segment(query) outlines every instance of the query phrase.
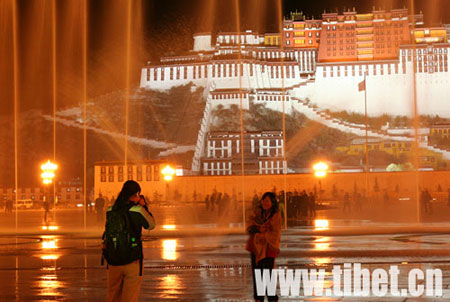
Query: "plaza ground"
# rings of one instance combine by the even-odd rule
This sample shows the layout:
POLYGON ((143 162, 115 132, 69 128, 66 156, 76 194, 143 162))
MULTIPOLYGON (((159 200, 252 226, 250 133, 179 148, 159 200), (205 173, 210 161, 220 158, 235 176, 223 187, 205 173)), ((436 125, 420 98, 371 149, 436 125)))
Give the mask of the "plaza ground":
MULTIPOLYGON (((360 212, 343 213, 341 209, 326 209, 318 211, 317 217, 289 222, 290 226, 282 235, 281 253, 276 265, 281 268, 324 268, 330 273, 334 265, 347 262, 358 263, 369 269, 383 268, 387 270, 390 265, 398 265, 402 273, 413 268, 440 268, 443 273, 443 296, 438 298, 386 297, 376 298, 334 297, 280 298, 281 301, 450 301, 450 239, 450 223, 445 222, 450 210, 443 204, 436 204, 433 214, 422 217, 421 221, 414 221, 415 211, 409 206, 410 212, 402 205, 392 205, 387 208, 378 207, 368 208, 360 212)), ((252 301, 252 281, 249 254, 244 249, 247 237, 243 231, 238 209, 225 219, 205 210, 201 205, 183 206, 161 206, 152 208, 158 223, 158 228, 150 232, 144 231, 144 273, 140 301, 252 301)), ((106 292, 106 268, 100 264, 100 248, 101 222, 97 223, 95 213, 87 213, 87 231, 83 226, 83 212, 79 209, 61 209, 51 214, 53 219, 48 226, 59 226, 58 230, 43 230, 43 210, 25 210, 18 213, 19 228, 15 230, 15 213, 1 213, 0 258, 0 301, 104 301, 106 292)), ((407 288, 406 274, 400 274, 399 288, 407 288)), ((325 283, 327 287, 333 286, 331 277, 328 273, 325 283)))

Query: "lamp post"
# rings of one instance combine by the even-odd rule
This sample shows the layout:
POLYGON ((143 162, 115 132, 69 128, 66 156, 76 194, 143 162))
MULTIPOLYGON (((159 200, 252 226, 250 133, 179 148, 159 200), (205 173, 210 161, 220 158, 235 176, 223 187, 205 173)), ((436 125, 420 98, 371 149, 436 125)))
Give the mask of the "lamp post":
MULTIPOLYGON (((46 187, 54 182, 53 181, 53 180, 55 176, 55 170, 57 170, 58 166, 54 163, 49 160, 46 163, 41 165, 41 169, 42 171, 41 176, 43 183, 46 187)), ((53 206, 55 206, 55 199, 53 195, 53 206)), ((46 194, 44 194, 44 199, 46 198, 46 194)), ((48 188, 46 191, 48 192, 48 188)), ((53 192, 54 194, 54 189, 53 192)))
POLYGON ((166 165, 161 172, 163 174, 163 178, 166 182, 166 202, 168 201, 169 197, 169 183, 172 181, 175 174, 175 169, 170 166, 171 165, 166 165))

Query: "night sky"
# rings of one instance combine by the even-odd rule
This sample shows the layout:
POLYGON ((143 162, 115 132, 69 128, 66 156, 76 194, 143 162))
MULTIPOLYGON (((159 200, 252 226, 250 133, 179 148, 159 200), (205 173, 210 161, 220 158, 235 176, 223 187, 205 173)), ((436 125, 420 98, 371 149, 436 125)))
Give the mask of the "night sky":
MULTIPOLYGON (((225 0, 134 0, 132 11, 132 30, 131 61, 132 85, 138 85, 139 70, 148 60, 153 61, 164 55, 172 55, 190 51, 193 42, 192 34, 199 32, 236 32, 238 22, 235 3, 239 3, 240 19, 240 30, 250 29, 262 33, 279 31, 281 15, 288 16, 290 11, 303 11, 306 16, 318 19, 324 11, 341 11, 355 7, 358 12, 369 12, 374 6, 389 9, 394 8, 411 7, 411 0, 373 0, 369 1, 347 0, 302 1, 298 0, 284 0, 281 14, 279 1, 271 0, 247 0, 243 1, 225 0)), ((51 110, 52 89, 51 74, 52 59, 51 52, 51 0, 18 0, 19 43, 18 60, 20 72, 20 110, 38 109, 51 110)), ((127 4, 126 0, 93 0, 89 2, 88 47, 88 96, 93 97, 124 88, 124 78, 126 46, 127 4)), ((57 90, 59 107, 67 107, 79 102, 79 91, 82 80, 82 1, 76 0, 56 1, 57 13, 56 24, 57 40, 57 90)), ((1 98, 9 101, 3 103, 0 109, 0 113, 10 113, 12 109, 12 49, 10 1, 1 1, 0 39, 5 47, 0 58, 0 67, 3 74, 0 86, 1 98)), ((444 22, 450 23, 450 10, 446 9, 444 0, 415 0, 415 12, 423 11, 427 25, 434 26, 444 22)))

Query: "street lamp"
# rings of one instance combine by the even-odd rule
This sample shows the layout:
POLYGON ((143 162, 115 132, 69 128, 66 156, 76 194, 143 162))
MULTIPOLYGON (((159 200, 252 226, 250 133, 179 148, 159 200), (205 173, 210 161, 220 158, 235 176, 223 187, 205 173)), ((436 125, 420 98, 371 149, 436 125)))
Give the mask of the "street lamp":
MULTIPOLYGON (((55 176, 55 170, 57 170, 58 166, 54 163, 49 160, 46 163, 41 165, 41 171, 42 169, 41 177, 44 185, 48 186, 48 185, 52 184, 53 180, 55 176)), ((44 219, 47 224, 47 215, 49 207, 48 200, 47 202, 46 198, 44 194, 44 201, 47 203, 47 207, 45 209, 44 219)), ((53 196, 53 205, 55 205, 55 197, 53 196)), ((48 226, 46 226, 45 230, 47 230, 48 226)), ((53 189, 53 194, 54 196, 54 187, 53 189)), ((46 190, 47 192, 48 194, 48 190, 46 190)))
POLYGON ((170 165, 166 165, 164 169, 162 171, 163 177, 165 181, 169 182, 173 180, 173 176, 175 175, 175 169, 173 169, 170 165))
POLYGON ((313 165, 314 175, 319 178, 322 178, 326 176, 328 171, 329 167, 325 162, 319 162, 313 165))
POLYGON ((173 180, 173 176, 174 176, 176 172, 174 168, 173 169, 170 165, 167 165, 162 169, 161 173, 163 174, 163 178, 166 182, 166 202, 168 202, 169 198, 169 183, 173 180))
POLYGON ((47 163, 41 165, 41 171, 42 169, 41 177, 43 181, 43 184, 47 185, 52 183, 55 176, 55 170, 59 167, 54 163, 50 162, 50 160, 48 160, 47 163))

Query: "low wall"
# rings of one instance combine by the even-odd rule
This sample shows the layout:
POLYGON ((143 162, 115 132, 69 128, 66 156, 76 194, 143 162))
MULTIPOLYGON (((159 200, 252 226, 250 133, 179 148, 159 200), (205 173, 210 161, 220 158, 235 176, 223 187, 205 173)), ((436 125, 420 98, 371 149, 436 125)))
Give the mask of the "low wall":
MULTIPOLYGON (((409 197, 414 197, 416 193, 416 188, 422 189, 427 188, 434 197, 440 196, 441 200, 446 198, 447 191, 450 187, 450 171, 435 171, 431 172, 399 172, 355 173, 330 173, 325 177, 319 179, 310 174, 266 175, 230 176, 191 176, 177 177, 167 185, 167 192, 170 201, 176 195, 182 200, 193 201, 195 196, 196 201, 203 200, 206 195, 216 190, 220 192, 227 192, 231 197, 234 193, 241 200, 240 192, 244 192, 246 199, 250 199, 255 193, 259 194, 267 191, 271 191, 275 188, 278 192, 282 190, 293 191, 299 191, 303 190, 321 192, 321 199, 331 199, 334 191, 341 195, 345 192, 352 194, 356 190, 362 193, 368 188, 370 195, 379 198, 387 191, 390 196, 409 197)), ((151 197, 153 189, 150 184, 143 184, 143 193, 151 197)))

